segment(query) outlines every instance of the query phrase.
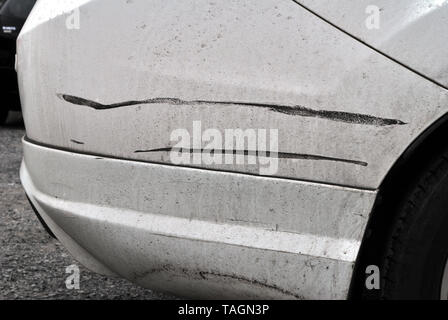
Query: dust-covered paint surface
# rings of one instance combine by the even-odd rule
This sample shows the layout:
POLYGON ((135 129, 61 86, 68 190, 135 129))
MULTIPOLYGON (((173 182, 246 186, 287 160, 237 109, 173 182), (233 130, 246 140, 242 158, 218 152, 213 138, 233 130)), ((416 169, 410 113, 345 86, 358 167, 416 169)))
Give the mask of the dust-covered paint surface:
MULTIPOLYGON (((25 155, 21 172, 22 182, 32 201, 61 242, 86 266, 100 273, 115 274, 152 288, 190 296, 338 299, 346 298, 354 264, 379 185, 393 164, 413 140, 448 111, 448 93, 439 84, 360 41, 291 0, 219 1, 106 0, 108 10, 104 10, 105 0, 75 0, 52 7, 49 0, 40 0, 18 40, 18 69, 27 135, 24 145, 25 155), (174 149, 170 135, 178 129, 190 130, 197 121, 205 128, 222 132, 229 128, 278 130, 278 170, 269 175, 261 175, 258 165, 205 163, 173 165, 170 151, 192 155, 212 150, 194 147, 174 149), (81 19, 78 28, 63 28, 72 9, 78 9, 81 19)), ((262 149, 222 148, 215 151, 231 151, 231 156, 260 156, 262 149)))
POLYGON ((158 299, 172 299, 177 297, 165 295, 142 288, 125 280, 99 275, 87 269, 77 262, 58 241, 50 237, 40 224, 27 200, 19 179, 20 164, 23 156, 21 142, 21 138, 26 133, 19 117, 11 117, 13 121, 7 126, 0 127, 0 244, 0 300, 33 299, 41 300, 48 299, 137 299, 141 300, 158 299), (77 265, 80 269, 80 286, 79 290, 68 289, 65 284, 67 277, 66 268, 71 265, 77 265))
MULTIPOLYGON (((204 128, 223 130, 227 128, 255 128, 278 129, 279 153, 321 156, 329 159, 281 158, 275 176, 373 189, 377 188, 391 166, 413 140, 434 121, 445 113, 448 99, 446 90, 346 34, 291 0, 235 1, 216 2, 202 1, 132 1, 110 0, 106 12, 101 1, 74 1, 72 7, 79 5, 80 28, 74 31, 63 27, 69 14, 66 10, 51 9, 52 14, 46 13, 47 1, 40 1, 41 13, 30 18, 18 42, 19 75, 24 106, 29 138, 38 142, 88 153, 152 162, 171 163, 169 153, 159 152, 136 153, 135 150, 152 150, 172 146, 169 135, 178 128, 191 128, 193 121, 201 121, 204 128), (365 166, 330 159, 354 160, 369 164, 365 166), (48 38, 48 29, 54 35, 48 38)), ((256 174, 260 171, 257 166, 201 164, 205 168, 256 174)))

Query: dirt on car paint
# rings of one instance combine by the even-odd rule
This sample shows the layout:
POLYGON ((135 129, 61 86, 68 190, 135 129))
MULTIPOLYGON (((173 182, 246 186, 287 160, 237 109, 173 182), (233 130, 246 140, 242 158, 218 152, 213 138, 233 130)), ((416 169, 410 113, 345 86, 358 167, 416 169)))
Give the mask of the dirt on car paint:
POLYGON ((14 124, 0 127, 0 252, 0 300, 11 299, 173 299, 174 297, 154 292, 137 286, 125 280, 98 275, 88 270, 75 261, 60 243, 49 235, 40 224, 33 212, 27 200, 19 179, 19 170, 22 157, 21 139, 25 133, 23 125, 18 119, 14 124), (68 289, 65 282, 70 275, 66 269, 72 265, 77 265, 80 270, 80 284, 79 289, 68 289))

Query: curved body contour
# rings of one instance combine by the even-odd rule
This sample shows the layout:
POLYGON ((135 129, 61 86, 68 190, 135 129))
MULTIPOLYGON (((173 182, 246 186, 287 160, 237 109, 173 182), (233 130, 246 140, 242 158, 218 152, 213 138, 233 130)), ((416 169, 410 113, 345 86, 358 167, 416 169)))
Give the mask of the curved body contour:
MULTIPOLYGON (((327 1, 297 2, 286 0, 238 1, 189 1, 135 0, 59 1, 42 0, 37 3, 18 40, 18 70, 27 136, 21 176, 27 194, 54 233, 80 261, 96 271, 119 275, 151 288, 188 295, 234 297, 344 298, 347 294, 353 267, 378 188, 396 160, 421 133, 447 112, 446 66, 440 61, 434 66, 418 61, 415 55, 398 54, 394 47, 380 37, 351 33, 355 23, 365 23, 356 15, 348 22, 325 10, 327 1), (173 165, 170 160, 171 133, 178 128, 191 129, 194 121, 200 121, 204 128, 278 129, 278 169, 274 175, 259 175, 259 166, 246 164, 209 164, 173 165)), ((397 31, 403 48, 407 48, 406 19, 399 25, 383 23, 397 31)), ((392 20, 407 6, 396 5, 392 20)), ((440 38, 437 45, 447 51, 447 43, 440 38)), ((437 12, 447 12, 442 4, 437 12)))

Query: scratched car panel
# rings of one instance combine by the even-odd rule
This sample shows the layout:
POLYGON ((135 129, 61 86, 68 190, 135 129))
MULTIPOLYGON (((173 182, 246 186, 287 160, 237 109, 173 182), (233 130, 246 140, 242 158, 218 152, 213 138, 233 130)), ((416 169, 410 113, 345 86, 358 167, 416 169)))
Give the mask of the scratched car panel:
MULTIPOLYGON (((147 161, 169 162, 167 152, 136 153, 137 150, 151 150, 170 147, 169 134, 174 128, 191 126, 191 119, 201 119, 210 127, 220 128, 239 127, 279 127, 279 152, 306 156, 301 159, 280 159, 278 175, 375 189, 400 153, 426 126, 444 113, 443 108, 435 108, 448 99, 443 90, 330 26, 292 1, 249 2, 242 8, 238 2, 203 4, 204 15, 214 15, 216 19, 202 21, 185 14, 176 19, 175 23, 148 17, 162 10, 167 17, 175 16, 178 3, 152 2, 149 14, 142 1, 131 4, 119 1, 111 3, 110 12, 120 12, 121 18, 130 22, 120 26, 121 33, 128 35, 118 43, 114 32, 106 33, 99 39, 95 38, 96 31, 117 29, 117 20, 101 9, 101 4, 89 3, 85 9, 96 13, 100 18, 83 17, 83 28, 74 32, 62 27, 60 37, 73 40, 76 46, 64 41, 55 43, 44 35, 46 27, 64 25, 65 15, 55 16, 33 32, 43 43, 50 40, 48 54, 34 55, 26 61, 19 61, 23 68, 38 61, 46 72, 38 71, 40 80, 53 90, 49 92, 27 83, 36 77, 29 74, 20 80, 33 97, 33 107, 25 116, 30 139, 72 149, 147 161), (90 110, 61 99, 61 95, 71 96, 105 105, 123 104, 127 101, 145 101, 152 102, 112 109, 90 110), (163 28, 165 41, 158 41, 158 32, 148 32, 163 28), (125 129, 131 123, 132 130, 124 136, 114 134, 125 129), (102 48, 108 46, 113 47, 114 55, 105 55, 102 48), (245 57, 243 65, 236 64, 235 56, 245 57), (68 57, 64 61, 56 60, 56 54, 68 57), (71 139, 82 141, 83 145, 71 143, 71 139), (39 110, 40 106, 46 109, 45 118, 39 110), (262 45, 263 50, 253 50, 262 45), (235 34, 235 27, 242 31, 235 34), (89 72, 95 66, 96 73, 89 72), (52 126, 62 122, 64 126, 52 126), (104 124, 105 115, 109 122, 104 124)), ((258 167, 217 166, 227 170, 257 172, 258 167)), ((26 43, 26 29, 21 41, 26 43)))
MULTIPOLYGON (((318 298, 347 298, 354 264, 381 184, 401 155, 417 138, 448 111, 448 92, 444 86, 445 76, 436 74, 442 67, 429 66, 414 56, 404 56, 380 36, 371 38, 355 31, 355 23, 364 23, 360 15, 342 19, 339 10, 326 10, 329 1, 256 0, 246 1, 164 1, 78 0, 55 4, 48 0, 40 0, 23 29, 18 41, 18 70, 26 131, 24 142, 25 155, 21 173, 23 184, 34 205, 61 242, 81 261, 93 270, 107 274, 117 274, 145 286, 189 296, 207 297, 210 293, 219 297, 318 298), (278 149, 275 153, 223 147, 212 152, 240 156, 275 158, 279 169, 273 175, 261 174, 260 163, 206 163, 172 164, 171 153, 203 154, 203 147, 176 147, 170 134, 178 128, 191 129, 197 121, 203 127, 224 131, 229 128, 262 128, 278 130, 278 149), (79 10, 79 28, 64 27, 74 10, 79 10)), ((408 20, 393 24, 394 15, 387 15, 386 28, 400 28, 400 39, 407 39, 408 20)), ((410 11, 401 3, 392 7, 396 13, 410 11)), ((419 17, 424 20, 435 11, 421 11, 419 17)), ((442 13, 446 12, 446 6, 436 6, 442 13)))

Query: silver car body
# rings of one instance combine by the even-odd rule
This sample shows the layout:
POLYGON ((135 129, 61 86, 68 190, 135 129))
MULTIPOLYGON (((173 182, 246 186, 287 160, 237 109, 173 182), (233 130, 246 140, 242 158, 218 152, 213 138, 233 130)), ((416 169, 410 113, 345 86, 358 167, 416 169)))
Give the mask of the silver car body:
POLYGON ((39 0, 19 36, 17 62, 26 131, 21 179, 27 194, 56 236, 78 260, 96 272, 118 275, 150 288, 188 296, 209 297, 339 299, 347 297, 354 266, 368 220, 381 182, 411 143, 448 111, 448 64, 447 1, 375 1, 380 10, 380 28, 372 30, 366 27, 368 1, 252 0, 248 1, 162 0, 39 0), (172 165, 168 150, 172 145, 170 134, 178 128, 189 128, 199 119, 205 128, 267 128, 278 129, 278 152, 289 156, 279 157, 276 175, 260 175, 257 164, 212 164, 172 165))

